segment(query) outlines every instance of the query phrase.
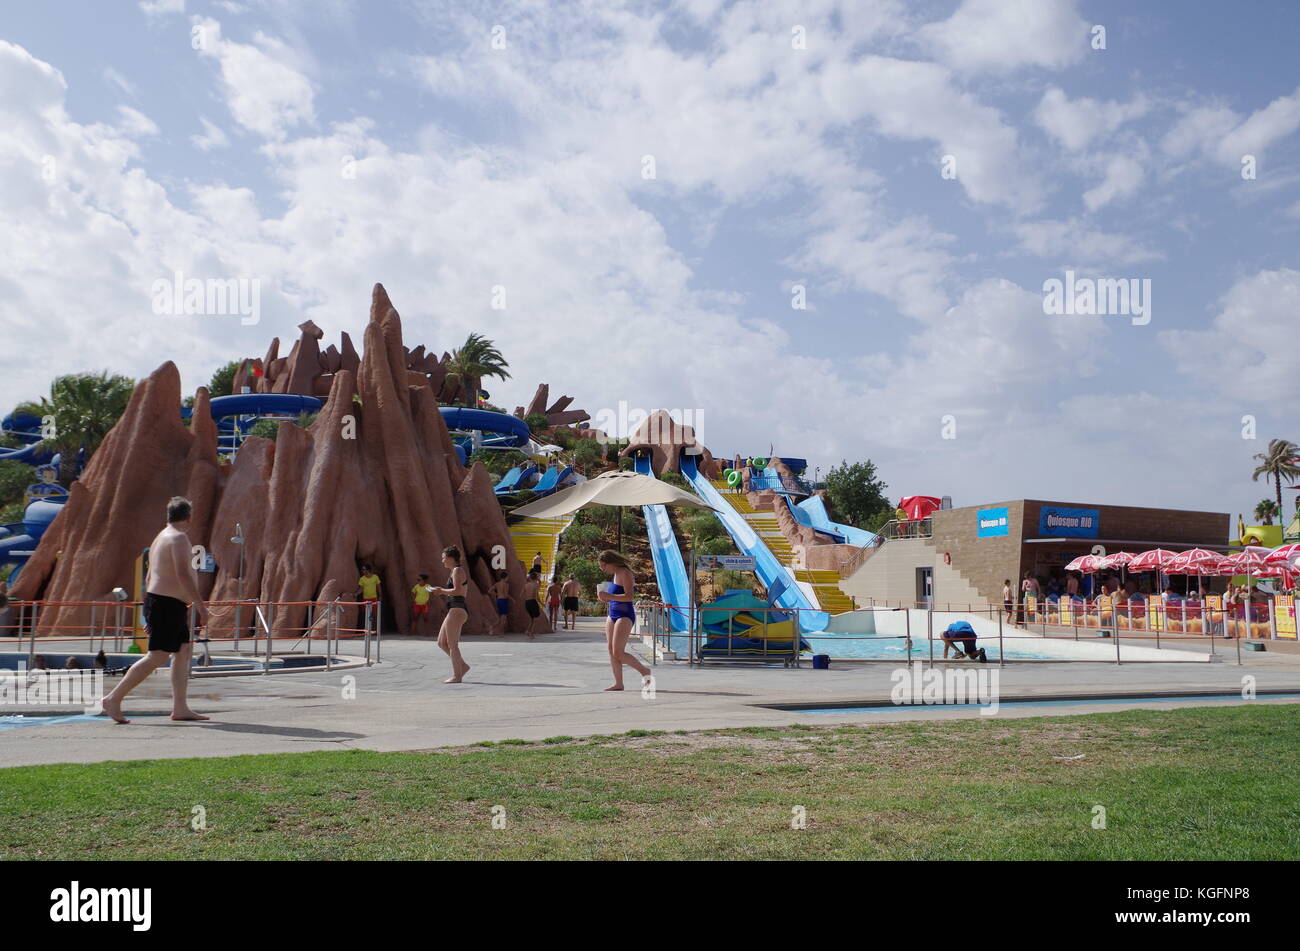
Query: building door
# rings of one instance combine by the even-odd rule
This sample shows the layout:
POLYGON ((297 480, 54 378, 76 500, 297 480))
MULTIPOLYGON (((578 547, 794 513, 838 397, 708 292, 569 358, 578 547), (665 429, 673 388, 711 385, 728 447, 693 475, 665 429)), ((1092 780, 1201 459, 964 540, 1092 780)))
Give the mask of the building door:
POLYGON ((917 603, 927 607, 933 604, 933 569, 929 567, 918 567, 917 572, 917 603))

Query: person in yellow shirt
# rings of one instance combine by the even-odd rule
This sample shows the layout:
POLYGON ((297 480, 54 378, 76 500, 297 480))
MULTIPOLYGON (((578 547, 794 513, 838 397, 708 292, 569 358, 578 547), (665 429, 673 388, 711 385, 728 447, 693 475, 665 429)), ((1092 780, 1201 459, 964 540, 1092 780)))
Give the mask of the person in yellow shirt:
POLYGON ((412 609, 413 633, 417 636, 427 635, 428 629, 429 598, 433 588, 430 584, 428 575, 423 573, 418 576, 418 581, 412 589, 413 603, 412 609))
MULTIPOLYGON (((363 565, 362 574, 358 581, 358 587, 357 594, 362 602, 375 604, 373 611, 374 622, 377 628, 381 622, 380 611, 380 598, 381 580, 370 565, 363 565)), ((361 608, 361 616, 364 620, 366 608, 361 608)))

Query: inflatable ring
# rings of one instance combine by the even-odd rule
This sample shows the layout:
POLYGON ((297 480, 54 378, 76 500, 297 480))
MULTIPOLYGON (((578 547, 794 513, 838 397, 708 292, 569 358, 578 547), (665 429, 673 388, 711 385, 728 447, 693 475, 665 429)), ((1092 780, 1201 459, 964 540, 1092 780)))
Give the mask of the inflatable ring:
POLYGON ((735 488, 740 486, 742 482, 742 476, 739 471, 732 469, 726 477, 727 486, 735 488))
POLYGON ((751 466, 758 470, 764 470, 767 466, 767 460, 760 457, 751 458, 751 466))
POLYGON ((724 481, 728 480, 733 472, 737 470, 732 469, 734 468, 729 467, 722 470, 722 477, 724 481))

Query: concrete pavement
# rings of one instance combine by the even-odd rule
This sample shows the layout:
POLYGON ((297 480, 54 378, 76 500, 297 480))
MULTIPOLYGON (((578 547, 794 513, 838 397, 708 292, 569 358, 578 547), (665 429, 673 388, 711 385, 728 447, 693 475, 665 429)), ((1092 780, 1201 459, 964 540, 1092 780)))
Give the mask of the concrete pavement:
MULTIPOLYGON (((735 667, 688 668, 684 663, 660 663, 653 698, 643 697, 636 673, 627 670, 625 693, 604 693, 611 680, 599 619, 580 619, 580 629, 528 641, 521 636, 466 638, 462 649, 472 668, 464 685, 443 685, 450 671, 446 658, 431 640, 398 638, 384 641, 382 665, 330 672, 202 678, 192 682, 191 697, 195 709, 214 718, 206 723, 175 723, 167 719, 169 690, 165 671, 157 672, 125 705, 133 724, 121 727, 102 717, 0 730, 0 765, 213 756, 355 748, 385 751, 412 750, 512 738, 528 740, 643 730, 692 730, 761 725, 871 723, 884 721, 980 717, 977 708, 904 706, 866 714, 828 716, 771 708, 773 704, 888 701, 895 664, 838 665, 829 670, 735 667)), ((1266 653, 1246 655, 1240 668, 1229 654, 1223 663, 1013 663, 998 671, 1001 702, 1064 695, 1206 691, 1240 694, 1244 675, 1254 676, 1257 689, 1300 691, 1300 656, 1266 653)), ((1082 704, 1000 710, 998 718, 1112 711, 1132 707, 1197 705, 1188 700, 1150 704, 1133 701, 1099 706, 1082 704)), ((648 661, 649 648, 638 644, 632 649, 648 661)), ((0 706, 0 716, 19 712, 0 706)), ((1251 702, 1288 702, 1261 697, 1251 702)), ((993 665, 968 665, 995 671, 993 665)))

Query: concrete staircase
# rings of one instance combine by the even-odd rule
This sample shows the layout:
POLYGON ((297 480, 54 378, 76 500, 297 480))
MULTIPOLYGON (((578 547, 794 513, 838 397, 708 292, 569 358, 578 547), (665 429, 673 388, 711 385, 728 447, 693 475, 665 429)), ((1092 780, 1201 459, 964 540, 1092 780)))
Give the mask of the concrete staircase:
POLYGON ((715 480, 711 482, 726 501, 739 513, 761 538, 774 555, 792 574, 796 581, 808 583, 812 588, 820 609, 832 613, 840 613, 853 610, 853 601, 839 588, 839 572, 832 570, 793 569, 793 552, 788 541, 780 531, 775 512, 754 509, 744 493, 735 491, 724 482, 715 480))

